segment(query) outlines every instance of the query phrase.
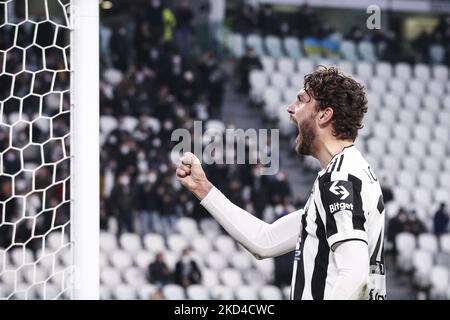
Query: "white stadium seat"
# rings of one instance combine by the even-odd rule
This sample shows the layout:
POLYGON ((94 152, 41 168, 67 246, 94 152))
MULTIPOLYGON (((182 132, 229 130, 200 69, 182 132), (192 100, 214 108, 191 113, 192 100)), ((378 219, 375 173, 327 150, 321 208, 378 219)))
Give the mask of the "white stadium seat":
POLYGON ((219 271, 227 267, 227 262, 222 253, 214 252, 214 251, 212 252, 206 256, 205 261, 208 266, 213 269, 219 271))
POLYGON ((207 300, 210 298, 209 293, 207 288, 201 285, 189 285, 186 290, 187 298, 190 300, 207 300))
POLYGON ((226 235, 219 235, 216 239, 214 245, 217 250, 222 253, 228 256, 230 256, 236 251, 236 247, 235 242, 233 239, 226 235))
POLYGON ((433 254, 438 252, 438 240, 434 234, 430 233, 423 233, 418 236, 418 248, 426 251, 433 254))
POLYGON ((222 271, 219 276, 222 283, 226 286, 233 288, 235 288, 242 285, 243 283, 241 273, 235 269, 227 268, 222 271))
POLYGON ((416 244, 416 240, 414 236, 410 233, 402 232, 397 235, 395 239, 396 245, 398 252, 397 260, 397 264, 403 271, 407 271, 411 270, 412 266, 412 257, 415 250, 416 244))
POLYGON ((198 230, 196 221, 194 219, 186 217, 180 217, 179 219, 178 217, 176 224, 176 228, 180 234, 187 238, 188 239, 193 237, 198 234, 198 230))
POLYGON ((375 64, 375 72, 377 77, 383 78, 389 80, 392 78, 392 67, 390 63, 384 62, 379 62, 375 64))
POLYGON ((296 72, 295 65, 293 60, 288 58, 282 58, 278 60, 278 71, 283 74, 288 75, 294 74, 296 72))
POLYGON ((408 81, 408 84, 409 92, 416 95, 421 96, 425 94, 426 92, 426 90, 425 83, 420 80, 416 79, 411 79, 413 80, 408 81))
POLYGON ((419 79, 425 82, 430 80, 431 76, 431 71, 429 66, 425 64, 419 63, 414 66, 414 74, 415 78, 419 79))
POLYGON ((121 234, 120 239, 119 241, 122 248, 123 249, 131 253, 133 253, 141 249, 142 248, 141 243, 141 241, 138 235, 134 233, 125 233, 121 234))
POLYGON ((146 273, 146 269, 137 268, 135 267, 130 267, 132 268, 127 268, 123 273, 123 278, 125 281, 125 283, 137 288, 144 283, 148 282, 147 281, 145 274, 146 273))
POLYGON ((163 237, 159 234, 153 233, 149 233, 145 235, 143 240, 145 248, 155 253, 157 252, 161 252, 166 250, 166 248, 163 237))
POLYGON ((276 67, 276 60, 273 58, 269 56, 262 56, 260 58, 263 68, 263 72, 267 75, 275 71, 276 67))
POLYGON ((212 249, 212 245, 209 239, 204 236, 199 236, 201 235, 197 236, 191 241, 191 245, 194 250, 200 254, 204 255, 205 257, 212 249))
POLYGON ((216 270, 207 268, 203 268, 202 271, 202 284, 206 287, 210 288, 218 285, 219 283, 219 272, 216 270))
POLYGON ((279 37, 275 36, 267 36, 264 40, 265 48, 269 55, 277 59, 283 56, 281 41, 279 37))
POLYGON ((118 249, 117 240, 116 236, 112 233, 102 231, 101 233, 100 231, 100 249, 108 253, 118 249))
POLYGON ((259 294, 261 299, 264 300, 282 300, 282 293, 278 287, 271 285, 265 285, 259 290, 260 294, 259 294))
POLYGON ((448 80, 449 72, 448 67, 444 65, 435 65, 433 68, 433 78, 439 81, 446 81, 448 80))
POLYGON ((219 285, 212 287, 210 290, 210 295, 212 299, 217 300, 230 300, 234 299, 234 297, 233 290, 230 288, 226 286, 220 285, 219 285))
POLYGON ((412 77, 411 67, 406 63, 400 62, 402 63, 397 63, 394 68, 395 72, 395 76, 402 79, 409 81, 412 77))
POLYGON ((134 300, 137 298, 137 294, 135 289, 131 286, 123 284, 119 285, 113 289, 113 296, 118 300, 134 300))
POLYGON ((244 286, 240 286, 235 289, 235 295, 238 300, 258 300, 258 295, 257 290, 255 287, 246 285, 244 286))
POLYGON ((184 289, 180 286, 175 284, 168 284, 163 287, 162 292, 164 297, 168 300, 182 300, 186 299, 184 289))
POLYGON ((149 265, 149 264, 153 262, 155 258, 155 253, 152 252, 147 250, 139 250, 133 254, 134 264, 138 267, 142 269, 147 269, 149 265))
POLYGON ((116 250, 110 254, 110 261, 112 266, 119 270, 124 270, 132 265, 132 259, 130 253, 124 250, 116 250))
POLYGON ((299 41, 296 37, 287 37, 283 40, 284 48, 288 56, 292 59, 298 60, 302 55, 302 52, 301 45, 299 41))

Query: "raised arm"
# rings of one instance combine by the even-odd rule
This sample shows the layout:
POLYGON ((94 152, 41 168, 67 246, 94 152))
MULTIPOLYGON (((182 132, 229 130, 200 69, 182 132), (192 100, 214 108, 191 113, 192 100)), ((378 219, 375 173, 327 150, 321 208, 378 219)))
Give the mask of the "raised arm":
POLYGON ((201 203, 235 240, 239 242, 257 258, 259 259, 277 256, 281 255, 295 249, 301 227, 301 218, 302 210, 297 211, 287 215, 270 224, 266 223, 232 203, 217 189, 208 181, 199 161, 197 157, 191 153, 187 153, 183 157, 177 171, 177 176, 181 183, 195 195, 201 202, 201 203))

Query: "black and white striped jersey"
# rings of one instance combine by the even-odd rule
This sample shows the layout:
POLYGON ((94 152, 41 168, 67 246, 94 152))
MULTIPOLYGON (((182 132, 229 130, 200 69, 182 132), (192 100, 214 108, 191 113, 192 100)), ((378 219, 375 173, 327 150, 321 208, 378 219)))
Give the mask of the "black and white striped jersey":
POLYGON ((362 241, 367 243, 370 257, 369 283, 367 288, 358 296, 362 299, 386 299, 385 273, 383 249, 385 212, 382 194, 379 182, 371 168, 356 147, 352 145, 333 157, 327 167, 319 172, 301 218, 301 230, 295 253, 291 291, 291 299, 327 299, 330 295, 337 276, 337 267, 332 253, 337 244, 347 241, 362 241))

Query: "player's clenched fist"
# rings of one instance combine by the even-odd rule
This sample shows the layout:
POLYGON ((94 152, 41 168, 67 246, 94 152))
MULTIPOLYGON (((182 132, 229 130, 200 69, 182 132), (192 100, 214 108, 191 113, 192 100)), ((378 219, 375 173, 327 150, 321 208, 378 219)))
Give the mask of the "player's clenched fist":
POLYGON ((208 181, 204 171, 202 169, 200 161, 193 153, 187 152, 183 156, 180 160, 176 173, 177 177, 181 184, 194 194, 195 196, 201 200, 204 198, 212 187, 212 184, 208 181))

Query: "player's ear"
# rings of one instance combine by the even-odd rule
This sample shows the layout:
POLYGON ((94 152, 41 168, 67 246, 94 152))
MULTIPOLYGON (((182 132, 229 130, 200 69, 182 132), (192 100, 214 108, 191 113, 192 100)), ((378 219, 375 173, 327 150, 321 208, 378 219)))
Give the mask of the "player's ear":
POLYGON ((320 110, 319 113, 319 123, 320 125, 324 125, 331 121, 333 116, 333 109, 330 107, 328 107, 323 110, 320 110))

